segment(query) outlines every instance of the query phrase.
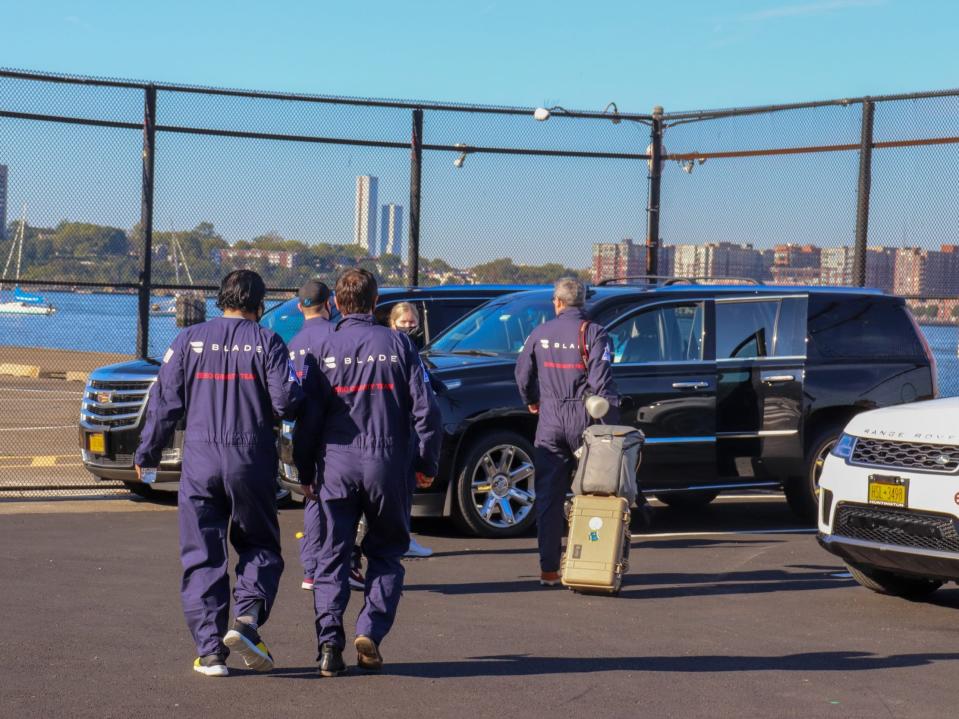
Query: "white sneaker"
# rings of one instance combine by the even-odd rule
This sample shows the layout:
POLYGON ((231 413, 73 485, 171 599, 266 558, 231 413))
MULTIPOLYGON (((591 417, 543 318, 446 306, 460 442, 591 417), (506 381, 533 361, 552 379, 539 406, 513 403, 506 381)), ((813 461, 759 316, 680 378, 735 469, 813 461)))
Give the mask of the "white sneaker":
POLYGON ((194 671, 209 677, 225 677, 229 675, 229 672, 222 657, 218 655, 210 655, 196 658, 193 667, 194 671))
POLYGON ((421 545, 411 536, 409 548, 408 549, 404 556, 410 558, 427 558, 433 555, 433 550, 421 545))

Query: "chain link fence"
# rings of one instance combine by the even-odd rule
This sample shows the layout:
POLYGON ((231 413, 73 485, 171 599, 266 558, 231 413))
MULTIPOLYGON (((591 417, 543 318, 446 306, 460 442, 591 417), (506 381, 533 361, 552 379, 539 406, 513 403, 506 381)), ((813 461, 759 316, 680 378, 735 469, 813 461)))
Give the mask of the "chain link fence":
POLYGON ((646 274, 692 277, 744 277, 782 285, 863 284, 906 296, 937 356, 942 394, 959 396, 959 218, 950 200, 959 175, 959 93, 940 93, 731 110, 643 115, 622 113, 612 104, 600 112, 370 100, 238 91, 0 71, 0 302, 31 307, 33 314, 0 313, 0 492, 54 486, 93 487, 77 458, 76 422, 85 373, 108 362, 161 354, 176 330, 173 295, 195 293, 207 316, 216 314, 209 293, 225 272, 240 266, 257 269, 273 288, 293 288, 312 275, 332 280, 345 267, 360 264, 374 271, 382 284, 544 283, 572 273, 591 281, 646 274))

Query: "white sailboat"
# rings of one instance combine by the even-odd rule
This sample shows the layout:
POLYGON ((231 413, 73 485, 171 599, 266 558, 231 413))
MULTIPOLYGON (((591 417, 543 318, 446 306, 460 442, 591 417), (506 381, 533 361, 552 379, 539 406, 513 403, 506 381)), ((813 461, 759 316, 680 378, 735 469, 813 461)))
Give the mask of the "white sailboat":
POLYGON ((26 205, 24 205, 17 234, 11 246, 0 282, 0 314, 39 315, 51 315, 57 310, 40 295, 24 292, 19 286, 26 217, 26 205), (6 281, 8 272, 15 252, 16 252, 16 268, 12 300, 3 301, 3 285, 6 281))
MULTIPOLYGON (((180 265, 182 264, 187 276, 190 285, 194 284, 191 272, 181 245, 175 234, 171 233, 171 247, 172 261, 175 271, 175 284, 180 285, 180 265)), ((180 291, 175 291, 173 297, 163 301, 152 303, 150 309, 150 314, 154 316, 175 316, 177 311, 177 298, 181 295, 180 291)))

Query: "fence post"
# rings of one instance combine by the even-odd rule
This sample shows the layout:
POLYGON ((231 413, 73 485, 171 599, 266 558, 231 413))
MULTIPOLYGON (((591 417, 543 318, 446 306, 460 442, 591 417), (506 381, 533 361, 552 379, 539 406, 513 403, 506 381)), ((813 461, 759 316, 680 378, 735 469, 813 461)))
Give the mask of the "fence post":
POLYGON ((868 229, 871 183, 871 164, 873 144, 874 110, 874 102, 868 98, 862 102, 862 118, 859 173, 857 195, 857 210, 852 279, 854 285, 862 287, 866 285, 866 272, 868 229))
POLYGON ((141 216, 140 223, 143 236, 143 244, 138 292, 137 357, 146 358, 149 354, 149 315, 152 279, 152 240, 154 193, 154 166, 156 111, 156 88, 152 84, 145 88, 142 165, 141 216))
POLYGON ((652 117, 648 165, 649 169, 649 180, 647 218, 646 259, 646 275, 658 275, 658 261, 660 205, 663 123, 662 117, 664 109, 660 106, 655 106, 653 110, 652 117))
POLYGON ((412 115, 411 165, 410 182, 409 243, 408 241, 408 275, 407 284, 412 287, 418 286, 420 247, 421 184, 423 109, 414 109, 412 115))

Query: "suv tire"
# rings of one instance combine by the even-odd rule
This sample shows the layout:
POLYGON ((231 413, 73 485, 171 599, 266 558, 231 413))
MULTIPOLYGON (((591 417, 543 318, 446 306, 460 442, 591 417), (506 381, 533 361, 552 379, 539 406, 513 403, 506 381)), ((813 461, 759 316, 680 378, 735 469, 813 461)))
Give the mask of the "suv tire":
POLYGON ((851 575, 860 585, 877 593, 901 597, 911 600, 920 600, 925 598, 943 585, 943 581, 901 575, 881 570, 861 568, 847 563, 846 565, 851 575))
POLYGON ((677 510, 690 511, 704 508, 708 505, 719 495, 719 491, 715 490, 700 491, 666 492, 654 494, 655 498, 669 507, 677 510))
POLYGON ((801 476, 788 478, 784 484, 785 495, 790 508, 804 521, 813 524, 817 521, 818 509, 818 487, 823 463, 842 432, 844 425, 835 424, 822 427, 814 430, 811 440, 807 445, 803 465, 803 472, 801 476))
POLYGON ((456 509, 454 516, 458 525, 470 534, 488 538, 514 537, 526 533, 536 520, 533 510, 533 447, 525 437, 513 431, 494 431, 480 436, 469 446, 457 472, 455 489, 456 509))

